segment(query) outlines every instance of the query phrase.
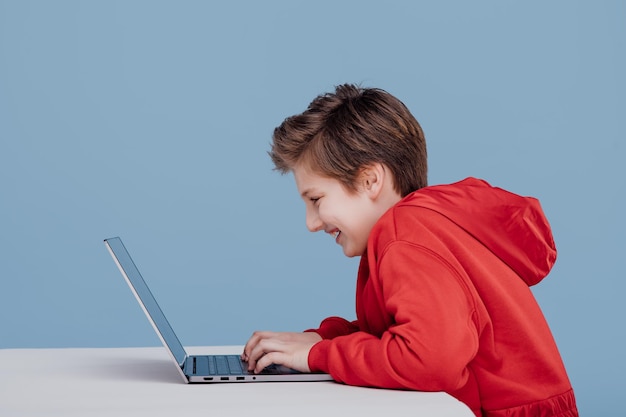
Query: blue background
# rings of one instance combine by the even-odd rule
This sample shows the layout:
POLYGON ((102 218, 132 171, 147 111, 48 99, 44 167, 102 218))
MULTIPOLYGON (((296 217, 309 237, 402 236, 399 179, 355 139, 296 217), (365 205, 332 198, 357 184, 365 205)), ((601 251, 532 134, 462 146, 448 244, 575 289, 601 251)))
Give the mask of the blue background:
POLYGON ((145 346, 159 343, 104 247, 103 238, 121 235, 184 345, 242 344, 254 329, 299 330, 312 327, 329 314, 354 318, 354 285, 357 260, 345 258, 330 237, 306 231, 304 211, 291 177, 274 173, 267 152, 272 130, 287 116, 302 111, 314 96, 347 81, 384 88, 404 101, 424 127, 428 142, 431 185, 476 176, 520 194, 538 196, 552 225, 560 256, 549 278, 534 289, 560 347, 584 415, 613 415, 622 410, 626 351, 624 285, 626 175, 624 165, 626 6, 622 1, 444 1, 440 2, 304 1, 159 2, 155 1, 0 1, 0 348, 145 346))

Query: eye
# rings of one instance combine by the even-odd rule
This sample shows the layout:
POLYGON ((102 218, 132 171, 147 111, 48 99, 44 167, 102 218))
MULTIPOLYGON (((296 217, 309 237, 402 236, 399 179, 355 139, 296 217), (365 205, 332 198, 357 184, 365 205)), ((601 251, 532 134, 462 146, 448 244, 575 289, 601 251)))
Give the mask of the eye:
POLYGON ((318 205, 317 204, 319 201, 321 197, 311 197, 310 200, 314 205, 318 205))

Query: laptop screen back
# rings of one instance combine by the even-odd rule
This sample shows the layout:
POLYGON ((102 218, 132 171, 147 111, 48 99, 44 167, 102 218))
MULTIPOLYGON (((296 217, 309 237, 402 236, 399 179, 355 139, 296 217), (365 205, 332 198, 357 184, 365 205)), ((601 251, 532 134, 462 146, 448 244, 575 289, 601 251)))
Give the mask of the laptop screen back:
POLYGON ((105 242, 118 266, 123 275, 140 303, 153 326, 161 338, 163 343, 168 347, 178 364, 182 367, 187 356, 184 348, 177 337, 156 301, 122 242, 120 238, 116 238, 106 239, 105 242))

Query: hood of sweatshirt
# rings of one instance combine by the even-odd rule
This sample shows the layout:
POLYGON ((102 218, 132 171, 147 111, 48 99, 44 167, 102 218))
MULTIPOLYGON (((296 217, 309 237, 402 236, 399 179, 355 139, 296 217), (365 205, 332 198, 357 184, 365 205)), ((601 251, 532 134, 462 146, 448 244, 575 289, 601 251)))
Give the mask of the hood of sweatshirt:
POLYGON ((468 178, 457 183, 425 187, 404 198, 403 203, 414 205, 433 210, 443 215, 481 243, 511 268, 530 286, 537 284, 548 274, 556 259, 556 250, 550 226, 537 199, 517 195, 500 188, 491 186, 486 181, 474 178, 468 178))

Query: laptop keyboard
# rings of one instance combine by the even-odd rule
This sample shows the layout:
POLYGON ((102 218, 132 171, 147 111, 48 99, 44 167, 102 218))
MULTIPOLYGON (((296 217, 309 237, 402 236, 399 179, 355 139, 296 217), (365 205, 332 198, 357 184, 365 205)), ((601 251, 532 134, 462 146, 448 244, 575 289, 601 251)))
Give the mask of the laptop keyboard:
MULTIPOLYGON (((196 356, 192 357, 193 361, 193 374, 208 375, 241 375, 248 374, 247 366, 246 362, 242 362, 239 355, 211 355, 207 356, 196 356)), ((277 366, 272 364, 264 369, 261 373, 265 374, 278 374, 279 372, 277 366)))
POLYGON ((209 375, 240 375, 249 371, 242 369, 241 365, 241 361, 237 355, 216 355, 214 356, 200 356, 196 358, 198 362, 202 362, 207 361, 209 375))
POLYGON ((209 356, 209 375, 215 375, 219 374, 224 375, 240 375, 247 372, 247 370, 242 369, 242 363, 239 356, 233 355, 227 355, 225 356, 221 355, 217 356, 209 356))

